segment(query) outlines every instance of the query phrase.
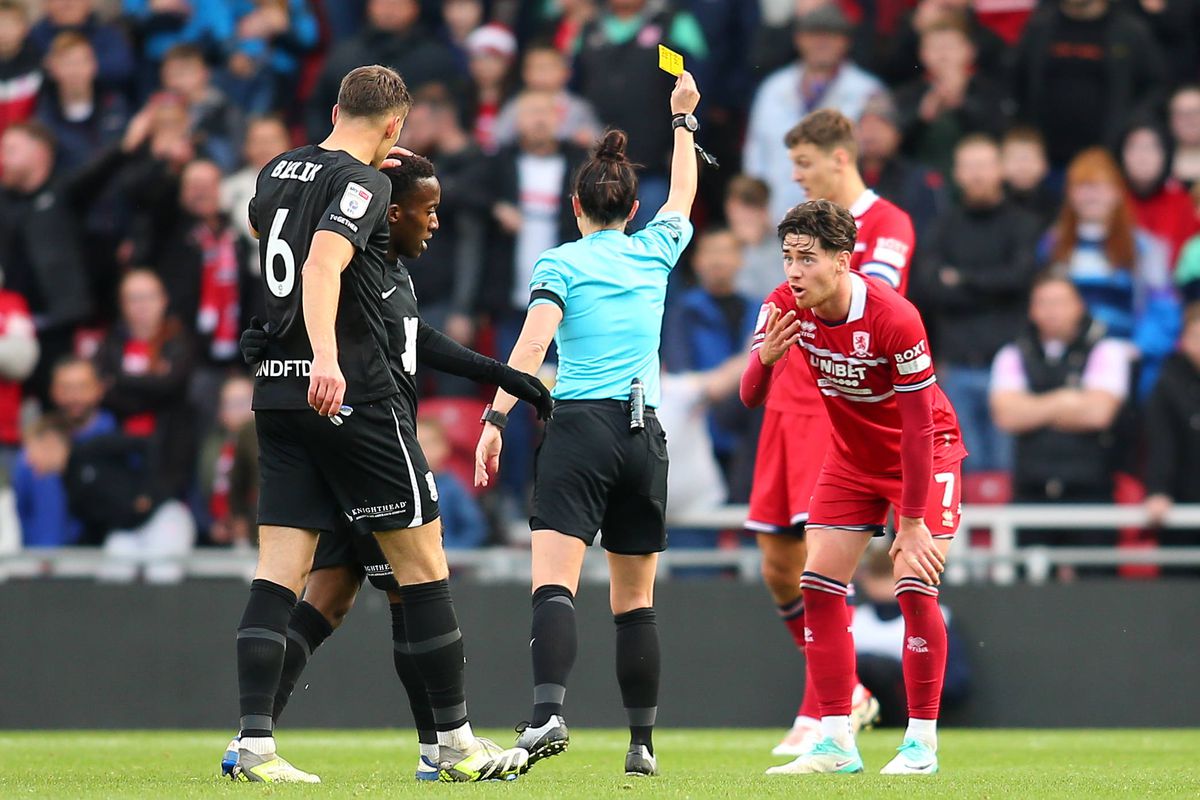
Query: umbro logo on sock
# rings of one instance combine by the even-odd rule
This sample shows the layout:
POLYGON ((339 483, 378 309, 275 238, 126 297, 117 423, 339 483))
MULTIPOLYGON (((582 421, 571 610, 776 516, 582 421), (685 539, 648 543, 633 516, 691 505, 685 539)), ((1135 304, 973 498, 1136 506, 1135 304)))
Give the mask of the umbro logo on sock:
POLYGON ((907 649, 916 653, 929 653, 927 642, 923 637, 911 636, 907 640, 907 649))
POLYGON ((811 629, 805 626, 804 631, 804 641, 807 643, 812 643, 814 640, 813 634, 811 629))

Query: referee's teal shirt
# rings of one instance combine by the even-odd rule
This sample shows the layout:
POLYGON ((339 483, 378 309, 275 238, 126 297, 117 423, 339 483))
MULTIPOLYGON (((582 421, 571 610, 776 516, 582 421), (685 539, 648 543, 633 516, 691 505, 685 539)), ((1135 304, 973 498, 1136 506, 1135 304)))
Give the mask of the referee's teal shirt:
POLYGON ((530 282, 530 307, 553 302, 563 310, 563 319, 555 336, 559 362, 553 397, 559 400, 629 399, 631 380, 639 377, 645 386, 647 406, 660 404, 659 349, 665 297, 669 274, 693 236, 693 226, 682 213, 660 213, 644 229, 630 236, 621 231, 604 230, 544 252, 535 265, 530 282))

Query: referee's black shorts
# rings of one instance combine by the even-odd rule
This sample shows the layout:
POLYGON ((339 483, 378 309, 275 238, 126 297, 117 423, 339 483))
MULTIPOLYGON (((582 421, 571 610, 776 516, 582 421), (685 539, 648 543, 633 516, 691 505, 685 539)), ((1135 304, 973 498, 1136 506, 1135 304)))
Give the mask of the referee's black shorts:
POLYGON ((652 409, 646 409, 644 429, 630 431, 628 403, 616 400, 557 401, 536 456, 533 507, 530 523, 532 531, 552 530, 593 543, 598 531, 603 531, 602 546, 613 554, 642 555, 663 551, 667 545, 665 521, 668 461, 665 434, 652 409))
POLYGON ((414 422, 396 396, 358 405, 337 424, 311 410, 259 410, 254 417, 259 444, 260 486, 258 524, 330 531, 340 522, 350 522, 363 534, 417 527, 439 518, 436 483, 416 439, 414 422))

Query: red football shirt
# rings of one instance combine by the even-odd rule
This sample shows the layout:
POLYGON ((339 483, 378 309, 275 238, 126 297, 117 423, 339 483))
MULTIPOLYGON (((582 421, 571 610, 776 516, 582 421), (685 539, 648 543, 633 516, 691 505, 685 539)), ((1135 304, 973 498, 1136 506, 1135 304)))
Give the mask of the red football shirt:
MULTIPOLYGON (((906 292, 909 269, 915 241, 914 229, 907 213, 868 189, 852 205, 850 210, 859 230, 855 249, 851 256, 851 269, 879 277, 902 293, 906 292)), ((809 415, 823 413, 822 403, 816 386, 798 351, 792 351, 775 368, 765 407, 783 413, 809 415)), ((785 311, 794 308, 794 297, 785 280, 765 299, 756 325, 755 340, 760 341, 765 329, 767 304, 772 303, 785 311)))
POLYGON ((833 447, 829 457, 849 469, 875 474, 901 473, 901 420, 895 393, 933 390, 934 465, 937 469, 955 464, 966 456, 955 412, 937 384, 925 328, 915 307, 879 279, 851 273, 852 296, 849 314, 844 322, 831 324, 821 320, 809 309, 797 309, 793 300, 784 310, 796 310, 801 323, 799 347, 806 351, 808 368, 824 401, 833 426, 833 447))

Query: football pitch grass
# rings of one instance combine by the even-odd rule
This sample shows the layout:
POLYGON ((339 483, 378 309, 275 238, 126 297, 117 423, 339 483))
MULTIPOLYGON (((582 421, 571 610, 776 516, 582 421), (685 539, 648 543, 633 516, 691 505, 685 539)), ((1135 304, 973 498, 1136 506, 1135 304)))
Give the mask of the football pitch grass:
MULTIPOLYGON (((413 778, 416 748, 412 735, 394 730, 282 731, 280 752, 298 766, 322 775, 321 786, 235 784, 215 774, 228 732, 0 732, 0 798, 49 797, 82 800, 89 798, 319 797, 324 798, 493 797, 520 800, 617 797, 694 798, 753 798, 762 797, 963 799, 968 798, 1200 798, 1200 730, 945 730, 940 738, 941 774, 929 777, 886 778, 877 774, 898 742, 899 730, 873 731, 859 737, 867 773, 847 776, 763 776, 763 769, 785 760, 769 756, 781 730, 663 730, 655 736, 662 776, 651 779, 626 778, 622 773, 627 740, 625 731, 578 729, 567 753, 543 762, 517 782, 468 785, 417 783, 413 778)), ((511 732, 486 731, 500 742, 511 742, 511 732)))

